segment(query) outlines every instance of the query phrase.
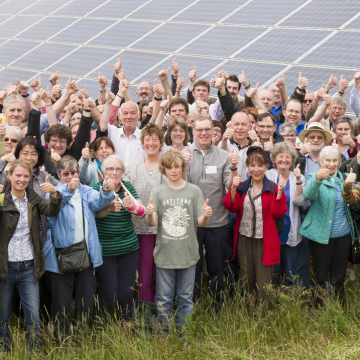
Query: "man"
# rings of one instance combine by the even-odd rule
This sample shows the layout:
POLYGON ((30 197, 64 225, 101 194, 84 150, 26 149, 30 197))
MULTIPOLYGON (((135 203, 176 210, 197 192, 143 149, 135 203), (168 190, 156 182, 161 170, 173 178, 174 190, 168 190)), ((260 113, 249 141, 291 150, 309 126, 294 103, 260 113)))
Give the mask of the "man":
POLYGON ((189 100, 188 98, 189 108, 189 113, 197 115, 198 113, 196 105, 196 101, 208 102, 210 91, 210 86, 208 81, 202 79, 198 79, 193 86, 192 95, 195 101, 190 104, 189 100))
POLYGON ((276 115, 283 110, 282 107, 282 103, 280 93, 280 91, 275 82, 269 86, 269 90, 272 92, 273 96, 273 107, 272 107, 270 112, 275 116, 276 115))
MULTIPOLYGON (((319 169, 318 160, 320 152, 324 146, 332 140, 332 136, 330 132, 326 131, 323 125, 316 122, 308 124, 308 129, 301 131, 299 135, 300 141, 304 144, 301 149, 296 160, 295 167, 300 164, 300 171, 306 178, 310 173, 315 172, 319 169)), ((310 258, 311 254, 309 244, 309 240, 303 236, 302 242, 297 246, 301 246, 298 259, 297 271, 296 273, 305 289, 309 289, 309 279, 308 270, 310 262, 310 258)), ((304 220, 310 208, 310 202, 309 202, 301 208, 300 212, 302 221, 304 220)))
MULTIPOLYGON (((252 107, 253 104, 250 98, 245 95, 245 100, 239 101, 238 96, 240 92, 241 84, 237 76, 231 74, 226 82, 226 87, 227 91, 223 92, 225 97, 230 96, 235 103, 241 110, 247 107, 252 107)), ((223 126, 226 126, 226 118, 225 118, 221 103, 219 97, 215 103, 210 105, 209 110, 210 117, 214 120, 222 121, 223 126)), ((246 79, 247 87, 249 84, 246 79)), ((222 100, 226 102, 226 99, 222 100)))
POLYGON ((309 119, 309 123, 316 122, 320 122, 324 127, 327 131, 331 131, 333 123, 336 121, 339 116, 343 116, 345 114, 347 105, 344 99, 340 96, 336 96, 330 97, 332 96, 328 94, 323 97, 324 100, 322 105, 318 107, 313 117, 309 119), (328 111, 328 119, 323 118, 328 111))
POLYGON ((4 99, 2 113, 5 118, 6 118, 8 127, 9 126, 20 126, 24 118, 25 112, 25 102, 23 98, 19 95, 9 95, 4 99))
POLYGON ((350 99, 350 104, 357 118, 360 114, 360 95, 359 91, 360 85, 360 72, 357 72, 354 76, 354 83, 353 88, 351 92, 350 99))
MULTIPOLYGON (((300 125, 299 123, 301 119, 302 113, 302 106, 303 108, 301 101, 297 99, 289 99, 285 104, 282 111, 285 119, 284 123, 291 123, 297 126, 297 136, 304 129, 305 125, 305 124, 300 125)), ((281 124, 278 122, 276 122, 277 127, 276 132, 281 124)))
POLYGON ((209 275, 209 294, 220 302, 221 293, 224 289, 223 278, 224 253, 226 238, 226 232, 228 220, 228 211, 223 207, 222 201, 227 191, 226 188, 230 187, 234 177, 237 173, 237 156, 230 158, 227 152, 212 144, 213 131, 214 131, 212 122, 208 116, 198 116, 195 120, 193 131, 195 140, 190 149, 192 155, 187 167, 187 180, 191 183, 199 186, 204 195, 209 199, 209 205, 213 210, 213 215, 205 228, 198 227, 197 232, 200 259, 196 266, 195 285, 194 295, 195 301, 200 298, 201 290, 201 275, 203 260, 203 246, 205 245, 207 264, 207 268, 209 275))
POLYGON ((274 105, 274 96, 272 92, 268 89, 262 89, 257 94, 259 99, 263 105, 266 111, 266 112, 270 112, 274 105))
POLYGON ((138 84, 137 89, 136 95, 138 100, 138 104, 142 104, 145 101, 149 102, 152 101, 154 95, 154 91, 151 83, 147 81, 143 81, 138 84))

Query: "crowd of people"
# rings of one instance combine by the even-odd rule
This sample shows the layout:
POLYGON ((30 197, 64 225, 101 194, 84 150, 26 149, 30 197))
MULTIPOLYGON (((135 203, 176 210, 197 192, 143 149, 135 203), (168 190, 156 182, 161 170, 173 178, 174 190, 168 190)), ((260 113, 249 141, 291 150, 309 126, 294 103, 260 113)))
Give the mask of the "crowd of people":
POLYGON ((316 286, 325 291, 331 285, 337 298, 343 299, 347 262, 360 226, 360 213, 355 204, 360 201, 360 156, 357 137, 360 133, 360 73, 355 74, 350 100, 357 119, 346 116, 346 104, 343 97, 349 86, 348 80, 331 76, 320 89, 308 90, 309 80, 299 72, 298 85, 290 96, 286 93, 284 75, 266 89, 258 90, 259 84, 251 88, 244 72, 229 75, 223 68, 209 81, 198 79, 196 67, 190 71, 186 99, 180 96, 186 82, 180 75, 176 58, 167 70, 160 71, 154 84, 144 80, 137 85, 136 99, 131 98, 124 69, 119 58, 114 67, 111 85, 106 77, 99 72, 99 91, 92 99, 85 84, 81 90, 71 76, 64 80, 58 71, 49 77, 49 87, 40 76, 29 83, 20 80, 6 85, 0 93, 1 114, 0 135, 0 339, 6 352, 11 348, 9 324, 12 312, 16 310, 16 297, 21 301, 30 347, 40 347, 41 320, 52 323, 57 337, 67 336, 73 321, 92 323, 97 302, 99 316, 130 320, 135 299, 156 304, 160 326, 165 331, 174 315, 175 293, 177 298, 176 314, 179 327, 185 326, 205 286, 217 309, 221 306, 225 288, 236 291, 240 282, 244 296, 255 296, 258 302, 269 302, 266 285, 272 283, 275 274, 280 274, 286 286, 310 287, 309 270, 311 256, 316 286), (217 97, 210 97, 210 87, 217 89, 217 97), (334 96, 328 92, 338 86, 334 96), (245 91, 245 97, 240 96, 241 86, 245 91))

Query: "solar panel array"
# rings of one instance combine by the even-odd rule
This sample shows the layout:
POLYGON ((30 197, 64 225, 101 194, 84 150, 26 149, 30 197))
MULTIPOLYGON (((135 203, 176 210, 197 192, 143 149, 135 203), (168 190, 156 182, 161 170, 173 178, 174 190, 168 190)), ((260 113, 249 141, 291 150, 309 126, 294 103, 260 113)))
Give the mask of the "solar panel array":
MULTIPOLYGON (((5 84, 17 78, 29 81, 41 74, 45 80, 52 73, 59 69, 61 74, 60 83, 65 84, 65 76, 74 75, 80 86, 86 84, 92 96, 98 95, 98 84, 97 79, 99 70, 111 81, 114 63, 119 56, 131 85, 130 92, 135 99, 136 84, 141 80, 153 81, 159 71, 168 68, 175 56, 179 64, 181 77, 186 77, 196 64, 199 78, 211 79, 218 65, 230 74, 240 74, 243 69, 252 86, 259 82, 262 89, 285 73, 287 92, 292 92, 296 85, 299 71, 309 79, 309 88, 316 90, 326 83, 331 73, 339 78, 343 75, 352 85, 354 73, 360 68, 360 0, 190 0, 33 0, 0 0, 0 84, 5 84)), ((350 91, 346 91, 345 99, 349 102, 350 91)))

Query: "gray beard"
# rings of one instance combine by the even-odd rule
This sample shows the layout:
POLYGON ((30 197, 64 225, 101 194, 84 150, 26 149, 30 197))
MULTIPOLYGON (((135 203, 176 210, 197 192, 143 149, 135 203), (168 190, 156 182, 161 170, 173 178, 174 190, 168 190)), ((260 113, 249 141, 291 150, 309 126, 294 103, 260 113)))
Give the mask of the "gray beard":
POLYGON ((138 96, 138 102, 141 104, 146 101, 149 101, 149 103, 152 99, 148 96, 145 98, 140 97, 142 96, 138 96))

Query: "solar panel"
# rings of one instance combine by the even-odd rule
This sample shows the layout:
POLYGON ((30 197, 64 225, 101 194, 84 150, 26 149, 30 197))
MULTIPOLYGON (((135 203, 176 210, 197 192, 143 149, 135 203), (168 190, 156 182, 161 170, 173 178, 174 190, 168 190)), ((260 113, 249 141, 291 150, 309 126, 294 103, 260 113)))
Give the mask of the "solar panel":
MULTIPOLYGON (((310 79, 309 89, 316 90, 327 81, 331 72, 340 78, 342 73, 350 82, 360 63, 360 2, 356 0, 314 0, 310 1, 286 0, 151 0, 0 0, 0 85, 20 78, 27 81, 40 73, 46 80, 50 73, 60 69, 62 84, 67 78, 63 74, 72 74, 82 87, 86 82, 92 97, 98 97, 97 77, 100 70, 111 82, 114 63, 120 56, 128 80, 132 83, 129 90, 135 100, 136 86, 141 80, 153 81, 159 71, 168 68, 175 56, 179 64, 181 76, 186 80, 185 89, 188 84, 188 73, 196 65, 199 76, 209 80, 219 66, 230 74, 239 75, 243 69, 252 87, 258 82, 263 87, 267 86, 285 71, 288 95, 296 87, 299 70, 310 79)), ((348 101, 350 88, 343 97, 348 101)))

